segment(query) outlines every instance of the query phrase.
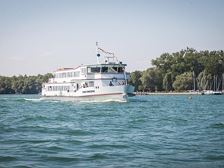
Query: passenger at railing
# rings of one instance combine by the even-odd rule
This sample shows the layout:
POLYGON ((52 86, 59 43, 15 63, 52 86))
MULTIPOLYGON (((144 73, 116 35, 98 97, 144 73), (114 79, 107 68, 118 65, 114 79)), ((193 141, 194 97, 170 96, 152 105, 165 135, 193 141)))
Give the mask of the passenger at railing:
POLYGON ((87 88, 88 86, 89 85, 85 82, 83 85, 83 88, 87 88))
POLYGON ((112 82, 113 81, 110 81, 109 86, 114 86, 112 82))

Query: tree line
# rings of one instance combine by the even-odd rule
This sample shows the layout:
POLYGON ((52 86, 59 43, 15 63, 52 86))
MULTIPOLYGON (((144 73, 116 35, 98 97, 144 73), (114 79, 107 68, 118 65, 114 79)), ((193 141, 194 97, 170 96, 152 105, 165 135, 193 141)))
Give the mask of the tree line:
POLYGON ((4 76, 0 76, 0 94, 37 94, 41 92, 42 84, 42 83, 47 82, 49 78, 53 77, 54 76, 50 73, 44 75, 30 76, 24 75, 23 77, 22 75, 9 77, 4 76))
MULTIPOLYGON (((192 48, 188 48, 179 52, 171 53, 164 53, 159 57, 151 61, 153 67, 147 69, 143 71, 133 71, 130 75, 129 83, 135 86, 135 91, 152 91, 150 92, 159 91, 175 91, 198 90, 219 90, 224 89, 224 53, 222 50, 218 51, 197 51, 192 48)), ((47 82, 49 78, 54 76, 50 73, 44 75, 30 76, 24 75, 14 76, 10 77, 0 76, 0 94, 36 94, 41 92, 42 83, 47 82)))
POLYGON ((178 52, 172 53, 164 53, 159 57, 151 61, 151 63, 154 66, 143 71, 135 71, 130 74, 130 78, 129 83, 135 86, 135 91, 152 91, 150 92, 159 91, 175 91, 198 90, 221 90, 224 85, 223 79, 224 77, 224 53, 222 50, 218 51, 197 51, 192 48, 187 48, 186 50, 182 50, 178 52))

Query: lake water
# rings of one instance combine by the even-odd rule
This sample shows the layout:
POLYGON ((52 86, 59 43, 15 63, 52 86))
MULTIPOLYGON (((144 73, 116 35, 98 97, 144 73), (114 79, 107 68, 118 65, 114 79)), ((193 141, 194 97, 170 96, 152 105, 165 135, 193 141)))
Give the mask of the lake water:
POLYGON ((12 168, 17 167, 28 167, 45 168, 52 167, 57 168, 66 167, 83 167, 87 168, 98 167, 162 167, 224 167, 224 96, 193 96, 191 100, 186 96, 138 96, 131 98, 128 103, 110 102, 98 103, 76 102, 44 101, 40 99, 37 95, 0 95, 0 167, 12 168))

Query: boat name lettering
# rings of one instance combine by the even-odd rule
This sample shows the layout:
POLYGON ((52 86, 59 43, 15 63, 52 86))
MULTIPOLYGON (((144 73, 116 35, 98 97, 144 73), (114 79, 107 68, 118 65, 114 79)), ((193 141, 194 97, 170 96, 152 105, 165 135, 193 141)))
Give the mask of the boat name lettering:
POLYGON ((96 91, 94 90, 88 90, 86 91, 81 92, 83 93, 92 93, 96 91))

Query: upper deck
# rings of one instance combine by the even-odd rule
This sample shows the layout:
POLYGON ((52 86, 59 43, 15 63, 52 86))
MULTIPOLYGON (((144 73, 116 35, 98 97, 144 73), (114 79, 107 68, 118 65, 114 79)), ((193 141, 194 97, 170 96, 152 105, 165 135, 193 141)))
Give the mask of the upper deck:
POLYGON ((71 82, 77 80, 82 80, 109 79, 107 78, 127 79, 127 73, 125 72, 125 68, 127 65, 120 62, 118 60, 115 56, 114 53, 108 52, 98 47, 98 43, 96 43, 97 59, 97 64, 87 65, 82 65, 76 68, 61 68, 53 72, 55 78, 51 78, 48 82, 52 83, 71 82), (104 62, 103 60, 100 64, 100 57, 101 57, 100 53, 102 53, 105 55, 110 55, 108 56, 104 56, 104 62))
POLYGON ((91 65, 83 65, 76 68, 61 68, 53 72, 54 77, 49 80, 50 83, 54 83, 69 82, 76 80, 88 80, 101 79, 114 78, 112 77, 120 78, 124 78, 125 68, 126 64, 95 64, 91 65))

